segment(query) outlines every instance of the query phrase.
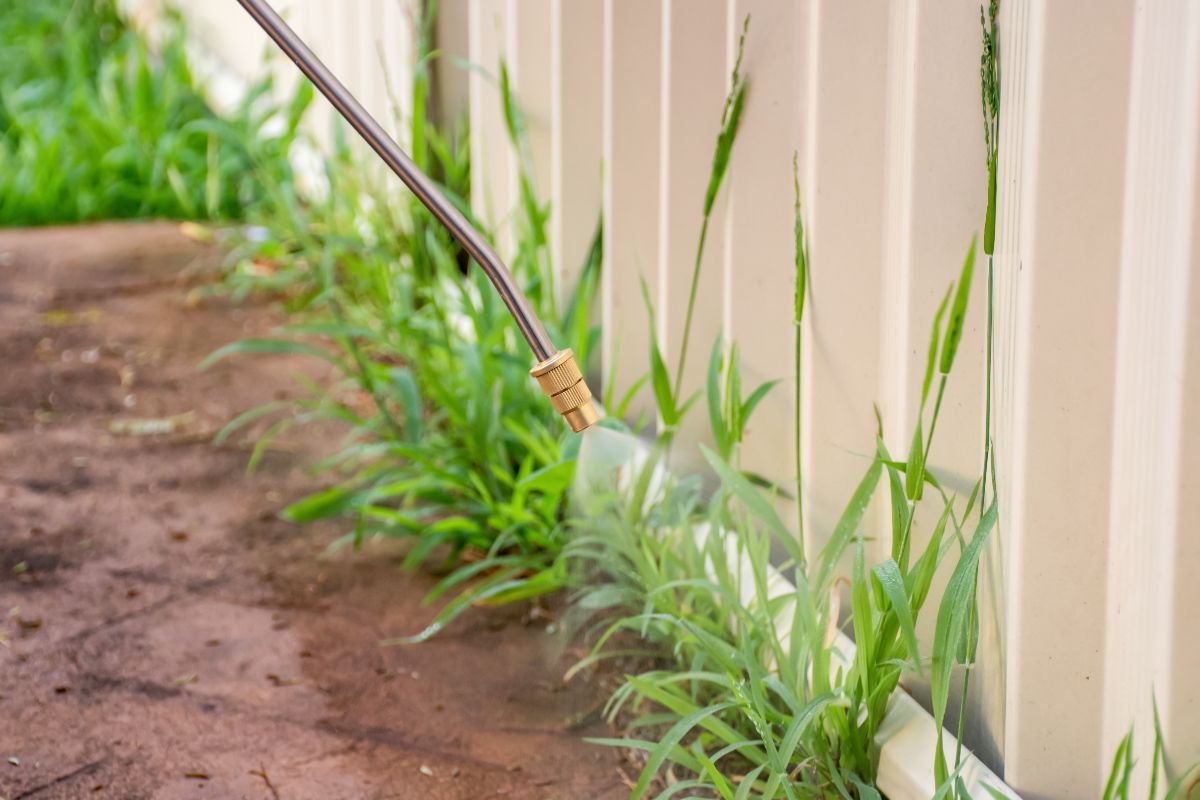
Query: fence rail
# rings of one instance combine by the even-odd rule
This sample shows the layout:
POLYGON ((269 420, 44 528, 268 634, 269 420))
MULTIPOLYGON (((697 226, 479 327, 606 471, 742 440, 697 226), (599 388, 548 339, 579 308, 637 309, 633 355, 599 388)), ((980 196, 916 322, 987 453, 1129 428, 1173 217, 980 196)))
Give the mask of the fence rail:
MULTIPOLYGON (((737 337, 747 382, 789 377, 791 353, 792 159, 797 157, 811 250, 812 294, 802 388, 806 508, 812 530, 829 531, 871 450, 877 402, 892 450, 904 452, 911 433, 930 320, 983 218, 987 177, 979 97, 980 10, 975 0, 441 0, 438 110, 447 118, 470 111, 475 202, 482 217, 499 223, 517 203, 517 177, 493 76, 504 57, 526 115, 537 188, 552 203, 551 243, 561 286, 577 271, 603 210, 605 256, 602 305, 604 373, 625 388, 637 377, 650 334, 638 285, 645 278, 659 309, 657 338, 669 353, 678 346, 708 167, 738 35, 750 16, 744 67, 751 92, 727 187, 719 200, 702 273, 688 383, 699 386, 707 342, 737 337)), ((970 746, 1026 797, 1096 797, 1119 738, 1136 721, 1139 760, 1150 761, 1152 689, 1157 696, 1170 753, 1178 764, 1200 757, 1200 464, 1185 456, 1200 449, 1200 226, 1196 154, 1200 87, 1200 4, 1004 0, 1000 10, 1002 93, 999 208, 994 291, 996 366, 992 400, 1002 528, 987 559, 979 663, 972 681, 970 746)), ((285 4, 299 32, 383 121, 392 117, 384 76, 404 87, 414 60, 411 0, 294 0, 285 4)), ((931 467, 959 492, 970 486, 982 466, 987 281, 980 267, 972 291, 970 316, 931 467)), ((183 0, 197 34, 224 63, 247 76, 257 71, 264 40, 234 4, 183 0)), ((792 384, 785 382, 761 407, 745 445, 745 466, 784 481, 793 469, 792 384)))

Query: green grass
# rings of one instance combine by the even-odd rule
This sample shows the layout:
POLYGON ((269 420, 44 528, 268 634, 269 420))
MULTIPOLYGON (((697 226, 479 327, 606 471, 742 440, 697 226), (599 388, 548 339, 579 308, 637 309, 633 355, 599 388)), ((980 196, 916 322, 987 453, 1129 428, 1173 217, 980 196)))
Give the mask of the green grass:
MULTIPOLYGON (((393 642, 415 642, 432 636, 473 603, 522 600, 559 589, 566 577, 559 559, 568 532, 564 519, 579 439, 570 433, 528 374, 530 359, 504 306, 487 280, 414 197, 345 142, 340 127, 334 153, 325 166, 330 190, 319 203, 296 195, 290 184, 279 186, 275 202, 250 219, 269 234, 236 246, 227 282, 234 292, 280 291, 295 320, 269 340, 241 341, 213 354, 210 362, 238 353, 302 352, 333 364, 341 380, 332 387, 311 387, 307 398, 296 404, 269 404, 232 421, 223 437, 255 419, 268 425, 258 450, 288 429, 327 419, 344 425, 345 445, 317 467, 329 478, 329 488, 291 504, 283 516, 298 523, 338 517, 349 524, 339 542, 357 545, 374 535, 412 540, 405 566, 436 564, 450 572, 428 598, 445 604, 424 631, 396 631, 393 642)), ((526 160, 522 156, 521 204, 511 222, 516 245, 508 263, 556 343, 571 348, 586 366, 597 335, 587 316, 598 281, 600 232, 561 311, 553 284, 546 228, 549 209, 534 196, 526 160)), ((408 121, 416 162, 469 217, 468 140, 462 128, 447 135, 427 116, 431 15, 421 23, 424 57, 411 90, 416 114, 408 121)), ((512 146, 524 155, 524 124, 503 63, 496 80, 512 146)))
MULTIPOLYGON (((580 609, 599 616, 600 642, 587 663, 610 656, 614 632, 631 631, 643 638, 647 651, 668 656, 667 668, 632 676, 611 701, 610 714, 638 708, 632 727, 649 756, 635 793, 640 796, 672 767, 690 775, 665 796, 688 789, 721 797, 871 797, 879 754, 874 738, 903 671, 930 671, 938 713, 944 714, 949 670, 967 657, 976 560, 995 522, 994 506, 968 540, 965 521, 978 499, 947 496, 925 466, 962 331, 974 252, 934 323, 916 433, 906 460, 893 460, 877 430, 875 454, 827 546, 809 564, 804 547, 776 514, 770 498, 785 491, 741 469, 739 452, 747 421, 773 383, 742 391, 736 343, 714 341, 704 389, 681 398, 683 344, 673 379, 657 342, 650 342, 648 378, 658 405, 660 446, 670 448, 679 424, 704 396, 716 449, 702 451, 721 487, 711 495, 700 476, 661 477, 657 456, 618 496, 600 492, 579 519, 568 514, 569 488, 576 479, 578 438, 569 434, 527 376, 528 361, 504 310, 479 270, 464 266, 457 248, 410 196, 395 193, 343 143, 326 165, 331 190, 321 203, 298 197, 286 183, 253 220, 271 235, 238 245, 228 281, 235 291, 279 290, 297 319, 272 339, 240 342, 214 354, 300 352, 332 363, 343 380, 294 405, 265 405, 232 422, 226 435, 254 418, 270 421, 251 464, 275 434, 320 419, 341 421, 348 431, 345 447, 321 465, 331 479, 329 488, 294 503, 284 514, 295 521, 340 517, 350 524, 341 541, 359 543, 368 535, 411 538, 408 567, 437 559, 451 570, 429 599, 449 599, 426 630, 398 632, 397 643, 432 637, 473 603, 524 599, 574 583, 580 609), (937 569, 957 549, 950 591, 939 610, 934 652, 920 654, 914 630, 937 569), (865 508, 885 480, 891 509, 891 557, 867 569, 865 508), (859 647, 850 660, 836 650, 829 635, 840 623, 836 567, 846 552, 854 555, 850 624, 859 647), (942 495, 928 548, 911 552, 918 500, 927 489, 942 495), (773 569, 793 581, 790 590, 768 580, 773 569), (772 547, 787 555, 772 566, 772 547), (926 406, 936 385, 925 436, 926 406)), ((557 314, 545 234, 547 213, 525 176, 514 231, 513 269, 559 343, 574 347, 586 363, 596 333, 586 318, 600 261, 597 243, 573 299, 557 314)), ((469 214, 465 135, 445 135, 419 112, 411 122, 420 163, 469 214)), ((731 158, 746 97, 746 81, 735 67, 717 138, 689 299, 696 291, 707 225, 731 158)), ((524 125, 503 64, 496 78, 512 144, 523 155, 524 125)), ((796 322, 803 322, 809 262, 796 198, 796 322)), ((418 72, 413 100, 428 96, 427 77, 418 72)))
MULTIPOLYGON (((964 327, 975 259, 972 241, 956 283, 949 287, 933 322, 912 444, 905 460, 893 459, 877 429, 874 456, 825 545, 810 563, 803 541, 803 510, 798 508, 798 536, 783 523, 771 500, 778 487, 763 487, 740 469, 738 453, 745 421, 770 384, 741 399, 735 344, 722 361, 722 342, 715 343, 705 392, 717 450, 700 449, 720 484, 714 495, 705 495, 701 476, 672 476, 662 468, 674 433, 696 398, 680 399, 679 390, 691 315, 685 316, 684 341, 674 387, 656 343, 650 343, 651 381, 663 426, 656 449, 632 475, 619 462, 582 467, 577 534, 566 552, 579 585, 577 603, 595 618, 596 645, 584 665, 630 651, 609 646, 633 633, 645 643, 643 653, 659 656, 659 668, 628 677, 606 708, 611 721, 627 718, 628 737, 597 741, 646 751, 633 796, 742 798, 879 797, 875 784, 879 761, 877 734, 902 673, 929 674, 939 732, 945 719, 952 668, 972 660, 977 563, 997 521, 994 501, 973 527, 966 522, 981 499, 979 483, 966 499, 949 496, 926 466, 964 327), (948 588, 938 604, 932 652, 921 652, 915 630, 939 567, 951 571, 948 588), (836 568, 848 553, 852 556, 849 626, 856 645, 852 656, 839 651, 833 634, 841 624, 841 583, 836 568), (940 499, 926 547, 916 553, 912 543, 924 492, 933 490, 940 499), (865 512, 882 481, 887 487, 890 530, 870 533, 865 512), (890 541, 890 557, 868 567, 866 541, 890 541), (785 554, 773 563, 772 550, 785 554)), ((736 140, 747 85, 735 66, 713 161, 689 298, 695 294, 709 215, 736 140)), ((794 302, 796 386, 802 377, 802 334, 810 267, 797 180, 795 205, 794 302)), ((943 795, 961 790, 957 768, 944 763, 940 751, 933 768, 943 795)), ((803 497, 798 435, 795 498, 803 497)), ((797 390, 795 414, 799 428, 802 392, 797 390)))
MULTIPOLYGON (((629 442, 596 434, 586 455, 529 378, 526 352, 491 286, 423 207, 347 143, 340 127, 325 168, 329 191, 315 198, 297 193, 286 158, 313 93, 307 82, 284 109, 269 101, 269 82, 257 85, 233 119, 210 112, 188 68, 178 23, 156 53, 116 16, 111 0, 18 0, 0 18, 0 220, 23 224, 146 216, 252 222, 236 234, 225 285, 231 293, 274 292, 292 317, 273 337, 232 343, 207 359, 292 353, 320 359, 334 366, 334 385, 310 385, 303 400, 253 408, 228 424, 220 440, 255 422, 266 427, 248 461, 252 469, 277 436, 322 420, 343 426, 344 444, 316 468, 329 478, 327 488, 291 503, 283 515, 294 522, 342 519, 346 532, 335 544, 359 544, 372 535, 411 540, 405 567, 437 562, 449 571, 428 599, 445 604, 424 631, 397 631, 394 643, 426 640, 475 603, 512 602, 568 587, 596 645, 573 672, 608 658, 638 654, 653 657, 655 668, 627 676, 605 709, 628 735, 597 742, 645 751, 633 797, 877 798, 878 733, 899 680, 906 672, 929 676, 939 737, 946 723, 951 672, 975 659, 977 564, 998 522, 988 403, 981 479, 965 499, 948 493, 927 466, 964 326, 975 261, 974 242, 933 319, 912 442, 902 459, 888 452, 881 425, 874 433, 874 454, 823 548, 809 551, 803 511, 800 390, 796 394, 795 486, 785 489, 741 468, 740 451, 747 423, 776 380, 743 392, 737 343, 715 338, 702 390, 681 396, 707 230, 733 154, 747 95, 740 48, 719 122, 675 376, 656 341, 650 341, 646 377, 606 405, 620 419, 640 385, 651 384, 661 425, 654 448, 640 465, 622 466, 629 442), (673 476, 662 467, 680 425, 703 397, 715 447, 701 449, 710 473, 673 476), (923 652, 915 631, 922 614, 936 617, 933 648, 923 652), (796 531, 785 525, 773 502, 783 496, 796 499, 796 531), (878 494, 889 512, 883 530, 874 530, 866 510, 878 494), (949 572, 947 590, 935 604, 929 592, 938 571, 949 572), (868 564, 868 541, 889 543, 887 558, 868 564), (854 652, 839 650, 837 631, 853 634, 854 652), (912 545, 921 526, 930 530, 920 551, 912 545), (848 555, 850 576, 837 574, 848 555)), ((523 164, 510 263, 552 336, 587 364, 597 336, 589 318, 601 261, 599 229, 575 290, 560 304, 547 244, 548 209, 534 193, 519 103, 502 62, 495 79, 511 143, 523 164)), ((435 125, 428 112, 435 1, 422 18, 409 126, 413 158, 469 216, 468 131, 435 125)), ((982 250, 988 257, 987 377, 990 401, 992 254, 995 234, 999 115, 996 2, 985 11, 981 79, 989 178, 982 250)), ((794 375, 799 390, 811 266, 797 180, 794 229, 794 375)), ((1169 772, 1156 712, 1150 796, 1183 797, 1197 782, 1196 772, 1169 772)), ((1116 752, 1104 798, 1128 798, 1134 766, 1132 731, 1116 752)), ((937 797, 967 796, 959 776, 961 745, 952 764, 936 755, 937 797)))
POLYGON ((31 225, 106 219, 161 217, 176 219, 235 220, 264 199, 263 184, 286 182, 291 178, 286 156, 310 93, 301 93, 289 109, 278 109, 267 100, 268 81, 255 87, 236 116, 224 120, 209 110, 187 63, 182 25, 173 22, 158 53, 120 19, 113 0, 9 0, 0 18, 0 219, 6 225, 31 225), (285 116, 279 133, 266 135, 264 125, 275 116, 285 116))
MULTIPOLYGON (((1149 800, 1158 800, 1161 785, 1163 800, 1186 800, 1200 784, 1200 764, 1194 765, 1180 773, 1173 772, 1166 759, 1162 729, 1156 699, 1153 703, 1154 743, 1150 765, 1150 781, 1148 793, 1149 800)), ((1108 778, 1105 785, 1102 800, 1129 800, 1133 796, 1131 786, 1137 764, 1134 755, 1134 733, 1132 728, 1121 741, 1114 755, 1108 778)))
MULTIPOLYGON (((877 431, 875 454, 827 543, 811 563, 762 491, 731 460, 705 448, 704 455, 721 483, 716 495, 705 499, 699 478, 664 475, 658 454, 625 487, 587 485, 578 515, 580 530, 567 553, 583 583, 577 599, 582 608, 599 614, 599 638, 588 663, 604 658, 616 632, 631 631, 645 639, 649 652, 667 657, 667 666, 630 677, 608 707, 611 719, 632 708, 631 737, 602 743, 646 749, 648 756, 634 795, 642 798, 665 768, 691 776, 671 789, 721 797, 872 797, 879 756, 875 738, 901 674, 912 671, 930 675, 938 721, 944 716, 951 668, 965 659, 978 556, 996 524, 994 504, 971 531, 965 522, 978 500, 978 489, 964 500, 946 494, 926 468, 937 420, 937 405, 930 413, 928 438, 917 436, 906 461, 892 458, 877 431), (838 652, 830 634, 839 624, 837 565, 846 553, 852 554, 850 627, 857 645, 853 658, 838 652), (938 567, 951 569, 950 587, 938 608, 933 652, 920 652, 915 631, 938 567), (941 503, 925 550, 912 551, 919 485, 940 495, 941 503), (891 511, 890 529, 881 536, 867 531, 866 509, 884 481, 891 511), (891 557, 867 567, 867 538, 891 540, 891 557), (772 546, 787 556, 772 566, 772 546), (792 582, 790 588, 771 578, 772 571, 792 582)), ((936 378, 942 390, 953 366, 965 310, 965 289, 942 307, 950 315, 944 330, 934 323, 925 395, 936 378)), ((972 257, 969 253, 959 282, 969 284, 972 257)))

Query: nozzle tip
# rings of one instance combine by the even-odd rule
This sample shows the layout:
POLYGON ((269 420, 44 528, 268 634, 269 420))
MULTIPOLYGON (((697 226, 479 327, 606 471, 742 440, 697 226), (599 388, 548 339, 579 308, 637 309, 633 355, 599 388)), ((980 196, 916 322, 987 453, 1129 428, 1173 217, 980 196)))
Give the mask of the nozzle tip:
POLYGON ((576 362, 573 352, 568 348, 535 365, 530 373, 538 382, 543 391, 550 399, 555 409, 563 416, 574 432, 580 432, 600 420, 601 414, 576 362))
POLYGON ((562 414, 573 431, 577 433, 589 428, 601 419, 601 414, 593 401, 589 399, 583 404, 562 414))

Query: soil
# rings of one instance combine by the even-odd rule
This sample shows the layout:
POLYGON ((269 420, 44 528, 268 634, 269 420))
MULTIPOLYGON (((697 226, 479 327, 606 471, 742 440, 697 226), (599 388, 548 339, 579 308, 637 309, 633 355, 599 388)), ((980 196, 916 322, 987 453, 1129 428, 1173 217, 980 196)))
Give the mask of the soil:
POLYGON ((201 373, 196 364, 215 348, 246 335, 264 335, 281 320, 268 303, 237 305, 205 294, 202 286, 221 254, 184 236, 174 223, 143 223, 0 232, 0 740, 0 798, 430 798, 616 798, 628 795, 616 752, 583 743, 583 735, 610 735, 595 711, 604 695, 595 684, 561 681, 570 658, 547 618, 524 607, 473 610, 432 642, 413 647, 380 647, 380 639, 418 631, 436 610, 420 603, 436 577, 399 571, 395 545, 328 552, 339 526, 292 526, 276 516, 288 502, 321 485, 308 468, 336 442, 339 431, 298 431, 269 451, 256 472, 246 475, 249 441, 213 447, 213 434, 235 415, 264 402, 298 394, 294 375, 327 378, 315 360, 276 356, 231 358, 201 373))

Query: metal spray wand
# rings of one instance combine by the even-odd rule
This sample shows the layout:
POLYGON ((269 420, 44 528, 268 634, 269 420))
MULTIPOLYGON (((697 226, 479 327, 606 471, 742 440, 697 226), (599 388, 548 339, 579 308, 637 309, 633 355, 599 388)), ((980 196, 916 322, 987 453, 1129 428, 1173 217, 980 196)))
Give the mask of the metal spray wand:
POLYGON ((432 179, 425 175, 383 128, 267 2, 260 0, 238 0, 244 8, 363 139, 483 269, 508 309, 538 362, 530 371, 555 408, 578 433, 600 420, 600 414, 571 349, 557 350, 510 272, 482 235, 444 195, 432 179))

